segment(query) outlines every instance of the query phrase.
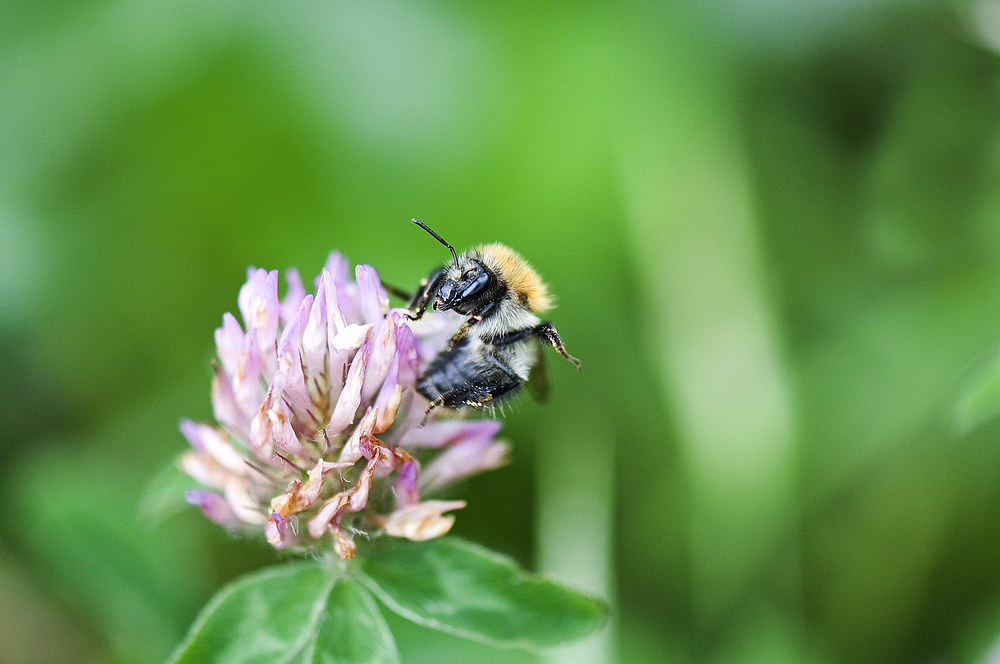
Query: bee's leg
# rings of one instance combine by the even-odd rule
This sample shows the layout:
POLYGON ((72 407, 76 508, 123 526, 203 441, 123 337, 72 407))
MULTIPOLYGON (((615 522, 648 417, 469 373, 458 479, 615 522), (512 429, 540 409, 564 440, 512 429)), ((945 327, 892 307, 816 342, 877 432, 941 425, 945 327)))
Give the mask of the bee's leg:
POLYGON ((458 330, 449 341, 444 351, 450 351, 467 333, 470 327, 486 318, 497 306, 497 302, 492 300, 487 302, 462 323, 458 330))
POLYGON ((399 288, 381 281, 382 287, 390 294, 408 303, 412 301, 416 294, 405 291, 399 288))
POLYGON ((419 320, 423 315, 434 296, 437 292, 445 277, 446 273, 444 269, 439 268, 433 272, 426 278, 421 281, 420 288, 412 297, 409 301, 408 307, 412 312, 408 317, 412 320, 419 320))
POLYGON ((559 354, 579 368, 581 365, 580 361, 568 354, 560 337, 553 324, 550 321, 546 321, 532 329, 538 336, 548 342, 559 354))
POLYGON ((495 346, 503 346, 517 341, 527 336, 536 336, 553 346, 558 353, 574 364, 579 368, 580 364, 579 360, 568 354, 562 341, 561 338, 553 325, 550 321, 545 321, 536 326, 531 328, 527 328, 496 337, 490 343, 495 346))
POLYGON ((482 317, 478 315, 473 315, 464 321, 457 331, 449 340, 445 348, 445 352, 452 350, 457 343, 466 335, 471 325, 481 321, 482 317))
POLYGON ((426 423, 432 411, 439 407, 443 406, 445 402, 444 399, 445 399, 444 395, 440 395, 439 397, 431 401, 426 409, 423 417, 420 424, 422 426, 426 423))
POLYGON ((538 335, 538 330, 535 328, 527 328, 516 331, 507 333, 488 341, 492 346, 501 346, 508 345, 529 336, 534 336, 538 335))
POLYGON ((430 403, 425 413, 425 420, 434 409, 442 406, 456 409, 465 406, 479 408, 500 397, 518 388, 522 381, 519 376, 513 373, 504 365, 497 363, 496 370, 487 372, 475 382, 457 386, 442 393, 430 403))

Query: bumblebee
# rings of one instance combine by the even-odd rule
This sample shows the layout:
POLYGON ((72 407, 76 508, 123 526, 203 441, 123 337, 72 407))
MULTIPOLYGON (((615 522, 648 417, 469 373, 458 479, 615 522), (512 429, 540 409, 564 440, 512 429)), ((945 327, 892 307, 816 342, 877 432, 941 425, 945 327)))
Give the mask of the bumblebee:
POLYGON ((437 407, 458 408, 465 406, 479 408, 514 395, 531 374, 532 380, 528 383, 537 398, 544 399, 547 390, 540 341, 551 345, 559 354, 579 368, 581 363, 569 354, 551 321, 542 321, 536 314, 544 311, 551 305, 546 286, 527 262, 514 251, 499 243, 478 246, 458 256, 452 246, 422 222, 413 221, 450 250, 453 259, 451 263, 433 271, 422 281, 419 291, 409 300, 410 320, 419 320, 430 305, 437 311, 451 310, 467 317, 442 351, 417 380, 417 391, 430 401, 427 413, 437 407))

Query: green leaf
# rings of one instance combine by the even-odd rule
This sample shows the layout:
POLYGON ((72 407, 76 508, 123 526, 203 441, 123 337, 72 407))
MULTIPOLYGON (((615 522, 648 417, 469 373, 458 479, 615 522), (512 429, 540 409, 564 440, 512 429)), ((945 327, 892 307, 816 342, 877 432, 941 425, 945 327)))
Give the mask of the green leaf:
POLYGON ((339 570, 313 562, 275 566, 241 577, 220 590, 199 615, 186 638, 168 661, 172 664, 191 664, 205 662, 236 664, 259 662, 263 664, 322 663, 327 664, 380 663, 398 663, 399 659, 394 641, 371 595, 339 570))
POLYGON ((956 402, 954 421, 956 432, 961 435, 966 434, 1000 414, 1000 350, 994 352, 977 366, 973 370, 962 386, 956 402))
POLYGON ((418 543, 401 540, 386 540, 357 562, 361 572, 358 576, 392 611, 421 625, 500 646, 541 647, 578 639, 598 629, 606 621, 607 609, 601 601, 522 570, 514 561, 486 549, 453 537, 445 537, 418 543))

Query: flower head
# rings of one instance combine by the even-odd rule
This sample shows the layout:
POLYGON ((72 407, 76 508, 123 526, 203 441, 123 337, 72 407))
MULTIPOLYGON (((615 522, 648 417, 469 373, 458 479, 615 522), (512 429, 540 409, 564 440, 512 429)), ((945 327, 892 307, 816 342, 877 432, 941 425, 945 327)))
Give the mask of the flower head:
POLYGON ((355 553, 354 535, 372 527, 389 535, 422 541, 446 533, 455 519, 446 512, 465 506, 463 501, 421 500, 421 496, 455 480, 505 463, 507 444, 494 441, 501 425, 494 420, 447 420, 423 422, 427 401, 414 391, 418 373, 444 345, 455 325, 450 316, 431 312, 418 322, 409 321, 406 309, 393 309, 373 267, 359 264, 350 280, 347 262, 334 251, 315 282, 315 294, 307 294, 296 270, 286 272, 287 291, 283 299, 278 298, 278 272, 251 268, 237 299, 243 325, 227 312, 215 333, 218 361, 213 363, 212 402, 217 426, 182 420, 180 429, 193 448, 180 457, 180 467, 205 488, 186 492, 186 498, 209 518, 232 529, 257 529, 274 548, 313 548, 329 534, 340 558, 350 559, 355 553))

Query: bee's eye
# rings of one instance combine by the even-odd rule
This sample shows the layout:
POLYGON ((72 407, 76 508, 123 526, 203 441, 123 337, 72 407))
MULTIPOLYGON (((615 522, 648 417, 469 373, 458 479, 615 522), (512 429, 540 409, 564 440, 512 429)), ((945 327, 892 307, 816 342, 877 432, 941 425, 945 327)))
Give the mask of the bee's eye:
POLYGON ((455 282, 447 281, 438 289, 437 296, 442 302, 447 302, 451 300, 454 288, 455 282))
POLYGON ((475 296, 487 286, 490 280, 490 274, 486 271, 482 269, 476 277, 474 281, 467 286, 462 292, 460 296, 460 300, 466 300, 475 296))

